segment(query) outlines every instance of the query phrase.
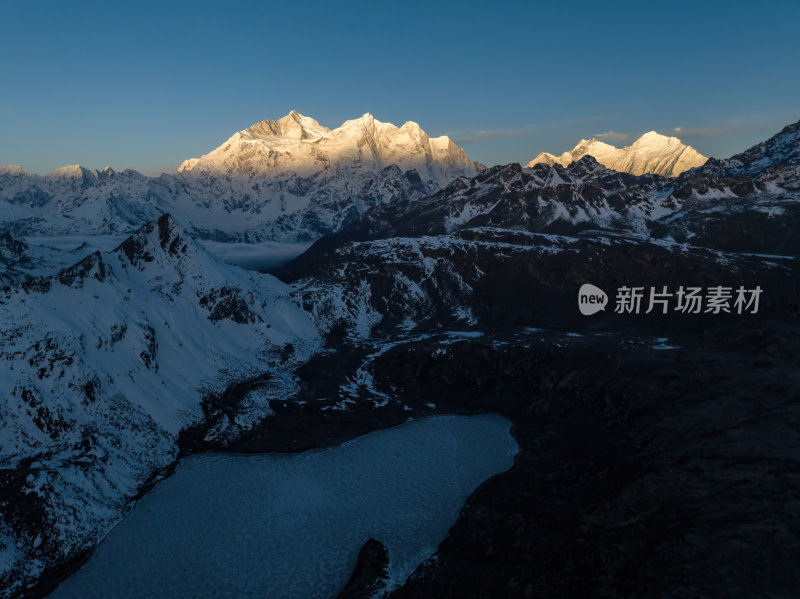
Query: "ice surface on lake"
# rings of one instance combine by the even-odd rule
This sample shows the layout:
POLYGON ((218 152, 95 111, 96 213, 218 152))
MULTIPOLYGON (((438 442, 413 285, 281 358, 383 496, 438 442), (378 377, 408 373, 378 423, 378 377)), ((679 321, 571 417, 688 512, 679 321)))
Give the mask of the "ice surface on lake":
POLYGON ((310 598, 334 597, 350 577, 360 547, 371 536, 383 541, 389 549, 392 580, 400 584, 437 547, 454 523, 467 497, 487 478, 510 468, 518 448, 510 432, 510 421, 495 415, 463 416, 442 415, 429 417, 363 436, 336 447, 297 454, 206 454, 183 459, 176 473, 144 497, 121 524, 112 531, 82 569, 70 577, 50 596, 57 598, 235 597, 310 598))

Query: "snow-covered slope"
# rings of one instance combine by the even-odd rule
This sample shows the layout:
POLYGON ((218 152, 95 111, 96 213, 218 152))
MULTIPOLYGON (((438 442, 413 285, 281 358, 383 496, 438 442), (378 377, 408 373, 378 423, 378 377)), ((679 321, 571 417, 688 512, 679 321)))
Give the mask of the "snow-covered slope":
POLYGON ((752 177, 779 186, 785 187, 793 179, 796 183, 790 189, 798 189, 797 183, 800 178, 800 121, 787 126, 781 131, 767 140, 756 145, 741 153, 724 160, 710 159, 706 169, 718 176, 737 177, 752 177))
POLYGON ((601 164, 612 170, 638 175, 650 173, 674 177, 692 168, 703 165, 708 159, 689 146, 682 143, 678 138, 661 135, 653 131, 644 134, 631 145, 620 149, 596 139, 580 141, 573 149, 558 156, 542 152, 525 166, 532 167, 536 164, 542 163, 550 165, 559 164, 564 167, 587 155, 591 156, 601 164))
POLYGON ((651 175, 635 176, 606 169, 589 155, 567 166, 539 164, 532 168, 523 168, 518 164, 503 165, 487 169, 471 179, 460 178, 430 197, 410 202, 403 201, 371 209, 332 238, 349 236, 359 239, 451 233, 466 227, 491 226, 554 233, 588 227, 606 227, 630 230, 645 230, 648 222, 678 210, 685 199, 671 195, 680 180, 651 175))
POLYGON ((347 166, 340 166, 304 178, 294 175, 284 178, 233 176, 226 174, 185 173, 149 178, 129 169, 100 179, 14 174, 0 174, 0 230, 11 230, 17 235, 58 236, 71 235, 129 235, 144 223, 167 211, 195 237, 220 241, 307 241, 336 230, 369 207, 401 198, 419 198, 438 190, 438 184, 426 184, 415 170, 404 171, 395 165, 390 165, 375 173, 354 174, 347 166))
POLYGON ((5 288, 0 295, 0 416, 0 471, 3 475, 0 504, 0 596, 12 595, 50 565, 62 563, 94 545, 122 516, 141 486, 178 457, 177 436, 182 429, 208 420, 206 398, 223 392, 229 385, 258 376, 271 377, 269 386, 245 398, 242 410, 221 420, 209 435, 222 440, 268 415, 270 395, 284 396, 292 386, 291 366, 306 359, 318 344, 317 330, 308 315, 288 297, 289 288, 269 275, 252 274, 220 262, 191 240, 169 215, 165 215, 142 228, 109 253, 96 252, 56 275, 5 288))

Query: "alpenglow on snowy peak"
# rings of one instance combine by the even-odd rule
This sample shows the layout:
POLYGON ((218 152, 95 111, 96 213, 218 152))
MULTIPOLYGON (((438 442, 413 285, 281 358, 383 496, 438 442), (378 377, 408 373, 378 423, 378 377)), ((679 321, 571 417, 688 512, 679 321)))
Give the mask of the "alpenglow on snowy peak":
POLYGON ((587 155, 591 156, 604 166, 613 170, 638 175, 649 173, 674 177, 689 169, 703 165, 709 159, 675 137, 665 136, 650 130, 629 146, 619 148, 595 139, 588 140, 582 139, 573 149, 558 156, 543 151, 525 166, 529 168, 539 163, 551 164, 559 164, 565 167, 587 155))
POLYGON ((415 122, 409 121, 400 127, 379 121, 368 113, 357 119, 347 121, 334 130, 319 124, 315 119, 291 111, 288 115, 276 121, 264 120, 236 133, 219 147, 198 159, 185 160, 178 168, 178 172, 206 173, 228 173, 277 177, 294 174, 307 176, 342 165, 358 171, 376 172, 393 163, 402 169, 416 169, 423 179, 438 181, 442 184, 459 175, 472 175, 483 166, 470 160, 464 151, 446 136, 431 138, 415 122))
POLYGON ((427 197, 460 177, 472 178, 484 166, 470 160, 462 149, 445 136, 430 139, 416 123, 408 122, 401 127, 379 121, 367 113, 332 130, 294 111, 277 121, 265 120, 237 133, 208 155, 185 161, 175 174, 149 178, 129 169, 118 173, 111 170, 95 171, 77 165, 64 167, 44 177, 25 173, 18 167, 0 167, 0 224, 20 235, 108 235, 127 234, 167 211, 192 235, 200 239, 254 243, 262 241, 307 242, 339 230, 343 225, 377 204, 427 197))

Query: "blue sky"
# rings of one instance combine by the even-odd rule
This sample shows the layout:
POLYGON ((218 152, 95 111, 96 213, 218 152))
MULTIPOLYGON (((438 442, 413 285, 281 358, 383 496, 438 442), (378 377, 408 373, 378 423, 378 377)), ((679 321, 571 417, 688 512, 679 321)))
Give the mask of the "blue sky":
POLYGON ((489 164, 527 161, 540 151, 561 153, 581 139, 611 132, 604 140, 623 146, 650 129, 676 135, 705 154, 723 157, 747 148, 800 118, 800 2, 506 2, 285 2, 24 2, 0 0, 0 164, 18 164, 32 172, 46 172, 65 164, 80 163, 90 167, 136 168, 148 173, 172 169, 184 159, 212 150, 234 132, 264 118, 278 118, 295 109, 331 127, 367 112, 398 125, 414 119, 431 135, 450 134, 473 159, 489 164))

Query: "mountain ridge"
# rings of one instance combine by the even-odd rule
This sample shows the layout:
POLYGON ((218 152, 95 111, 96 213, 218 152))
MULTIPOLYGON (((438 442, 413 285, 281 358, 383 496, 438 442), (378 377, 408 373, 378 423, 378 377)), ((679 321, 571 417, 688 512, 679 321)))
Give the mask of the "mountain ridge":
POLYGON ((448 137, 429 138, 419 125, 410 121, 400 127, 379 121, 369 114, 346 122, 332 131, 315 120, 293 111, 281 119, 261 121, 233 135, 223 145, 202 157, 186 160, 177 173, 150 178, 130 169, 118 173, 109 168, 100 171, 75 165, 60 168, 45 176, 28 174, 18 167, 0 167, 0 203, 5 227, 19 234, 66 235, 123 235, 168 211, 196 237, 217 241, 263 241, 298 242, 309 241, 336 230, 369 207, 398 199, 423 197, 437 191, 459 176, 473 176, 484 166, 474 162, 448 137))
POLYGON ((391 123, 379 121, 369 113, 347 121, 335 129, 326 128, 314 119, 293 111, 278 120, 263 120, 237 132, 217 148, 199 158, 190 158, 180 165, 176 172, 231 173, 249 175, 285 176, 289 174, 312 175, 344 163, 359 171, 377 171, 390 164, 396 164, 402 169, 416 168, 424 178, 441 182, 445 171, 461 171, 457 174, 468 174, 482 169, 483 165, 470 160, 464 151, 447 136, 430 138, 416 122, 408 121, 399 127, 391 123))
POLYGON ((589 140, 583 139, 572 149, 558 156, 543 151, 524 166, 530 168, 539 163, 566 166, 587 155, 591 155, 601 164, 610 169, 635 175, 652 174, 674 177, 694 167, 702 166, 708 159, 676 137, 664 136, 652 130, 641 136, 630 145, 622 148, 618 148, 594 138, 589 140))
MULTIPOLYGON (((220 242, 307 242, 338 231, 370 208, 399 201, 424 199, 452 184, 470 186, 469 181, 481 174, 458 175, 463 169, 445 169, 446 176, 433 180, 425 169, 405 169, 393 163, 375 172, 379 163, 339 162, 308 176, 265 177, 224 173, 206 173, 199 169, 150 178, 133 171, 98 170, 75 166, 43 176, 26 174, 18 167, 0 167, 0 207, 2 227, 18 237, 29 235, 127 235, 140 225, 168 211, 195 238, 220 242)), ((776 191, 793 188, 796 184, 798 122, 762 143, 726 160, 711 159, 705 168, 696 168, 656 184, 666 194, 681 202, 689 198, 708 200, 745 194, 768 186, 776 191)), ((276 121, 262 121, 252 126, 246 136, 279 133, 278 142, 316 147, 313 140, 327 134, 328 129, 296 112, 276 121)), ((618 195, 616 213, 631 197, 624 189, 654 184, 643 179, 635 182, 625 170, 644 170, 647 162, 637 162, 634 156, 625 164, 600 176, 606 192, 618 195)), ((692 154, 679 140, 651 133, 629 147, 652 146, 676 150, 659 163, 664 168, 681 163, 683 154, 692 154)), ((559 183, 573 180, 578 171, 565 173, 560 165, 556 169, 539 163, 536 167, 546 169, 532 178, 547 182, 548 194, 552 194, 559 183)), ((342 126, 349 131, 347 143, 360 139, 352 131, 377 126, 373 116, 367 114, 342 126)), ((584 140, 578 147, 587 155, 622 151, 597 140, 584 140)), ((400 131, 405 140, 426 135, 411 121, 400 127, 383 124, 393 135, 400 131)), ((606 170, 601 159, 585 163, 579 171, 606 170)), ((448 138, 427 138, 430 145, 454 143, 448 138)), ((649 192, 640 196, 642 208, 650 203, 649 192)), ((571 206, 584 205, 577 195, 571 206)), ((452 215, 456 220, 469 215, 452 215)))

